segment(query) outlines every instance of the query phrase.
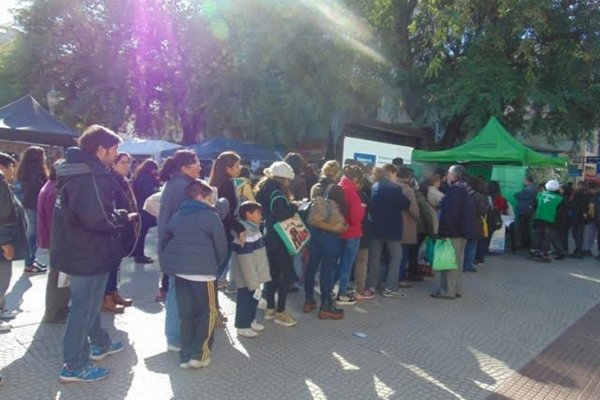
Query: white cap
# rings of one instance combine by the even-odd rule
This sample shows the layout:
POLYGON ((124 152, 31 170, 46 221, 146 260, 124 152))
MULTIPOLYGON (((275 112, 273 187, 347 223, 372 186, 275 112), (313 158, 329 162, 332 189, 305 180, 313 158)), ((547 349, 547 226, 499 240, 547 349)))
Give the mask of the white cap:
POLYGON ((545 185, 545 189, 549 191, 558 191, 560 188, 560 183, 556 180, 549 180, 545 185))
POLYGON ((269 178, 278 177, 293 180, 295 175, 292 168, 285 162, 281 161, 277 161, 272 163, 270 167, 266 168, 264 171, 265 176, 269 178))

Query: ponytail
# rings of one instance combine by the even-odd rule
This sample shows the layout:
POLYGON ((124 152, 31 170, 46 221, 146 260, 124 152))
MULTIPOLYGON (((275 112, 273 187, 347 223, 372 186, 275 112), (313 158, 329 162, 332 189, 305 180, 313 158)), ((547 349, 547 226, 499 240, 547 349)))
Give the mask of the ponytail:
POLYGON ((179 172, 183 166, 192 164, 196 164, 198 161, 197 154, 190 150, 178 150, 174 155, 166 159, 161 168, 159 175, 160 180, 164 182, 168 181, 172 177, 174 173, 179 172))

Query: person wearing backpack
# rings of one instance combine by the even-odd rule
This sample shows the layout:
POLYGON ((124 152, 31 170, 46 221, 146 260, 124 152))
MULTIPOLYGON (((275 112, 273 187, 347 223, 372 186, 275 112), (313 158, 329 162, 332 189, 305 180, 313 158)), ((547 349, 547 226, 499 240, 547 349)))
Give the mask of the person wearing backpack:
POLYGON ((525 249, 529 249, 531 245, 531 219, 533 215, 537 201, 537 186, 531 176, 527 176, 524 181, 524 188, 519 192, 514 195, 514 196, 517 201, 517 224, 521 247, 525 249))
MULTIPOLYGON (((339 234, 311 226, 311 239, 309 243, 309 259, 304 280, 305 302, 303 309, 303 313, 311 313, 316 307, 316 301, 314 295, 314 282, 317 271, 320 267, 320 282, 321 302, 318 317, 322 319, 343 319, 344 311, 334 306, 331 296, 333 285, 333 279, 334 271, 341 253, 341 240, 339 234)), ((347 215, 348 209, 343 189, 337 185, 341 171, 339 163, 332 160, 325 163, 322 168, 320 180, 311 189, 310 197, 313 201, 317 196, 331 200, 336 203, 342 215, 347 215)))

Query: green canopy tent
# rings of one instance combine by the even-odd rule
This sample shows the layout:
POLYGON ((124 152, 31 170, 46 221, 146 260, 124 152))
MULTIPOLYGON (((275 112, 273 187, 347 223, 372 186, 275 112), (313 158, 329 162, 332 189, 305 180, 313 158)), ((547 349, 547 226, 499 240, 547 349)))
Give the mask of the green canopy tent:
POLYGON ((562 157, 551 157, 537 152, 519 142, 504 128, 496 118, 492 116, 482 131, 465 144, 447 150, 433 151, 413 150, 412 157, 413 161, 433 163, 480 163, 503 164, 516 164, 533 167, 567 167, 567 159, 562 157))

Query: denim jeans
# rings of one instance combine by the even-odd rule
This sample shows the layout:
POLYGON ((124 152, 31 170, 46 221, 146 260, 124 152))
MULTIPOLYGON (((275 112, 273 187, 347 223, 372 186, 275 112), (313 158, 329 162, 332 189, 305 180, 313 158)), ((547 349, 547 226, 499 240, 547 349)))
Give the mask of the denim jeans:
POLYGON ((478 243, 478 239, 470 239, 466 241, 464 256, 463 269, 465 272, 474 270, 474 262, 477 251, 478 243))
POLYGON ((25 259, 25 266, 32 266, 35 260, 35 256, 37 251, 37 211, 30 209, 24 209, 27 221, 27 229, 26 233, 29 251, 25 259))
POLYGON ((109 273, 107 283, 105 290, 105 295, 110 295, 118 290, 118 281, 119 267, 112 269, 109 273))
POLYGON ((169 288, 166 299, 165 316, 165 333, 168 345, 181 346, 181 337, 179 311, 177 305, 176 294, 175 277, 169 274, 169 288))
POLYGON ((312 236, 309 245, 310 255, 304 282, 305 294, 306 298, 310 299, 314 298, 314 282, 317 270, 320 268, 320 280, 321 302, 324 304, 330 303, 331 299, 333 271, 337 264, 340 253, 340 239, 338 235, 318 229, 315 229, 311 232, 312 236))
POLYGON ((349 282, 352 268, 356 259, 359 250, 360 242, 360 238, 352 238, 350 239, 345 239, 341 240, 341 253, 339 263, 334 272, 332 286, 339 280, 339 288, 338 295, 345 295, 347 292, 349 282))
POLYGON ((228 245, 228 249, 226 257, 222 264, 218 266, 217 270, 218 276, 218 278, 222 280, 226 278, 230 268, 231 257, 232 253, 232 247, 230 242, 228 245))
POLYGON ((101 327, 101 320, 100 311, 107 280, 108 272, 100 274, 88 276, 71 276, 70 290, 71 296, 71 305, 66 323, 63 341, 63 354, 64 362, 69 368, 78 369, 89 363, 90 343, 102 347, 108 346, 111 342, 108 332, 101 327))
POLYGON ((239 329, 246 329, 251 327, 251 323, 254 321, 256 314, 258 302, 254 297, 255 291, 250 291, 247 287, 238 288, 236 295, 236 304, 235 327, 239 329))
POLYGON ((583 223, 572 224, 571 231, 572 235, 575 242, 575 247, 574 254, 581 254, 583 246, 583 243, 585 224, 583 223))
POLYGON ((381 261, 384 245, 387 246, 390 258, 385 281, 385 288, 389 290, 396 290, 398 287, 398 281, 399 267, 402 257, 402 243, 398 240, 392 240, 373 238, 369 244, 369 257, 368 268, 371 272, 372 276, 372 283, 376 290, 380 291, 383 290, 381 261))
POLYGON ((407 278, 407 267, 409 263, 409 256, 411 248, 411 245, 407 244, 402 244, 402 255, 401 260, 399 266, 399 272, 398 279, 401 281, 405 281, 407 278))

